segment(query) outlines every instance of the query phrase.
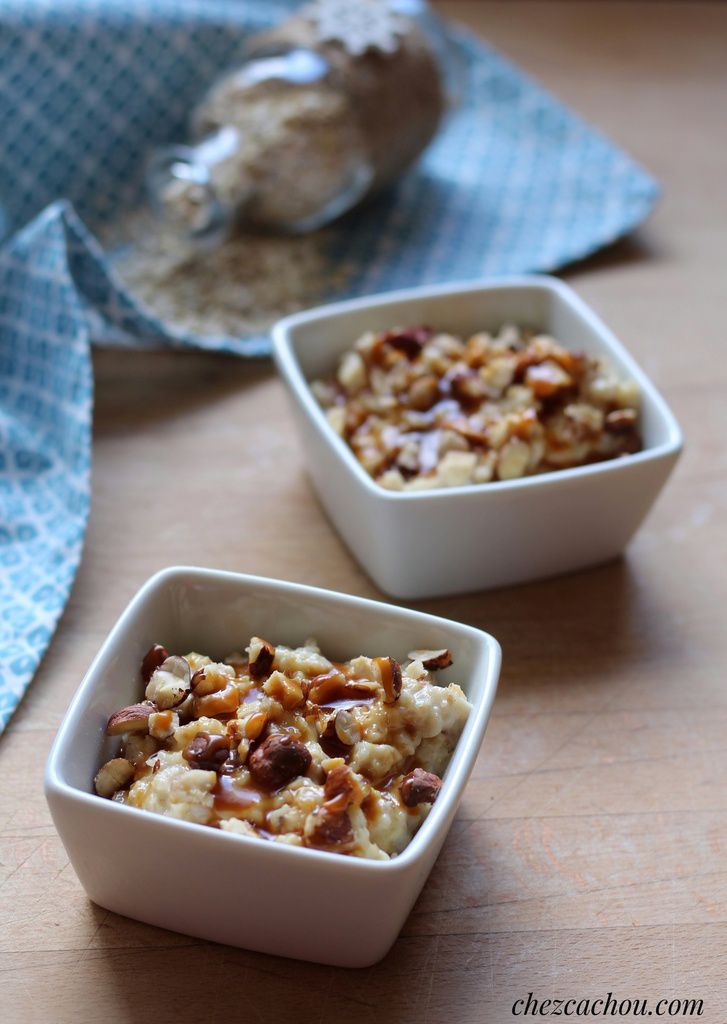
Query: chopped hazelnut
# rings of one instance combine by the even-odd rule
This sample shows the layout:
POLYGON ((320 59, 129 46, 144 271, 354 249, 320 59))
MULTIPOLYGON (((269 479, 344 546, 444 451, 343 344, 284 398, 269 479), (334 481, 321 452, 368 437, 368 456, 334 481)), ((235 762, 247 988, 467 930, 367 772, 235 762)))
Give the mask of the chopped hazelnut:
POLYGON ((122 751, 124 757, 128 760, 136 767, 142 765, 150 757, 156 753, 158 749, 158 742, 150 735, 146 733, 135 732, 130 734, 125 738, 122 751))
POLYGON ((200 731, 184 749, 182 753, 183 758, 189 763, 190 767, 210 771, 219 771, 228 759, 230 755, 230 737, 223 735, 211 735, 204 731, 200 731))
POLYGON ((186 658, 174 655, 166 658, 162 664, 153 672, 146 689, 146 697, 155 703, 160 710, 166 710, 181 704, 191 690, 191 670, 186 658))
POLYGON ((418 356, 423 346, 432 336, 432 329, 424 325, 391 330, 384 333, 381 338, 382 342, 389 347, 401 352, 409 359, 413 359, 418 356))
POLYGON ((525 383, 538 398, 548 398, 565 389, 572 387, 573 381, 569 374, 564 371, 557 363, 547 360, 541 363, 529 367, 525 374, 525 383))
POLYGON ((527 443, 517 438, 511 438, 503 447, 500 452, 497 464, 497 473, 500 480, 507 480, 521 478, 527 471, 530 458, 530 448, 527 443))
POLYGON ((619 409, 608 413, 605 418, 605 429, 612 433, 619 433, 630 432, 636 428, 637 418, 637 414, 635 409, 619 409))
POLYGON ((602 410, 597 407, 585 402, 574 402, 565 406, 562 413, 575 429, 577 437, 597 438, 604 427, 604 415, 602 410))
POLYGON ((305 745, 288 734, 277 733, 268 737, 248 757, 248 767, 253 780, 265 789, 274 790, 283 786, 297 776, 305 774, 310 766, 312 758, 310 753, 305 745))
POLYGON ((249 673, 252 679, 259 682, 267 678, 272 670, 275 656, 275 649, 273 645, 266 641, 257 637, 252 637, 248 650, 249 656, 249 673))
POLYGON ((287 710, 291 710, 303 704, 305 700, 302 686, 299 680, 289 678, 279 671, 274 671, 263 684, 262 688, 265 693, 279 703, 287 710))
POLYGON ((213 717, 225 714, 233 714, 240 705, 240 693, 234 682, 229 682, 225 689, 194 698, 194 712, 196 717, 213 717))
POLYGON ((354 846, 355 840, 351 823, 347 810, 332 811, 324 804, 310 812, 306 820, 304 831, 304 839, 307 845, 344 852, 348 851, 354 846))
POLYGON ((110 798, 119 790, 125 787, 134 775, 134 767, 126 758, 114 758, 104 764, 94 779, 94 783, 97 794, 103 797, 110 798))
POLYGON ((437 399, 439 394, 439 385, 437 379, 434 375, 429 374, 418 378, 412 383, 409 389, 409 404, 413 409, 421 411, 427 411, 433 406, 437 399))
POLYGON ((334 764, 328 771, 324 785, 324 802, 327 809, 334 813, 347 808, 352 804, 359 804, 363 796, 360 787, 348 765, 343 762, 334 764))
POLYGON ((143 681, 147 683, 156 669, 170 656, 166 648, 158 644, 154 644, 148 651, 142 660, 141 671, 143 681))
POLYGON ((312 678, 307 699, 311 704, 324 705, 341 698, 352 699, 360 698, 363 703, 374 696, 378 688, 375 682, 362 679, 349 680, 342 672, 335 669, 312 678))
POLYGON ((334 716, 334 728, 335 734, 338 740, 345 745, 352 746, 361 738, 361 732, 357 722, 351 712, 345 709, 341 709, 336 712, 334 716))
POLYGON ((355 351, 349 351, 342 360, 338 372, 338 381, 348 393, 353 394, 362 389, 366 382, 366 369, 365 364, 360 354, 355 351))
POLYGON ((454 375, 451 380, 451 392, 464 408, 475 408, 487 397, 488 391, 486 383, 479 374, 468 370, 454 375))
POLYGON ((400 789, 402 801, 408 807, 412 808, 424 803, 434 803, 442 786, 442 781, 436 774, 417 768, 403 778, 400 789))
POLYGON ((150 715, 156 710, 154 704, 147 702, 127 706, 116 711, 109 717, 106 729, 107 735, 117 735, 134 732, 147 731, 150 715))
POLYGON ((402 490, 404 486, 404 478, 398 469, 390 469, 381 474, 377 479, 378 484, 388 490, 402 490))
POLYGON ((408 656, 411 660, 416 660, 420 661, 425 669, 430 670, 437 670, 446 668, 452 665, 453 661, 451 652, 447 649, 441 649, 439 650, 419 650, 410 652, 408 656))
POLYGON ((440 486, 447 487, 465 486, 471 483, 477 463, 477 456, 475 452, 467 451, 457 451, 453 450, 447 452, 440 461, 437 475, 440 486))
POLYGON ((388 704, 392 704, 398 699, 402 686, 402 675, 400 666, 392 657, 380 657, 374 659, 379 671, 384 692, 384 702, 388 704))
POLYGON ((245 737, 251 741, 256 740, 262 733, 267 723, 267 715, 263 712, 257 712, 242 720, 245 737))
POLYGON ((326 411, 326 417, 333 430, 341 437, 345 436, 346 414, 344 406, 334 406, 326 411))
POLYGON ((221 664, 213 663, 195 671, 191 681, 191 687, 195 697, 205 696, 225 689, 236 674, 232 666, 221 664))

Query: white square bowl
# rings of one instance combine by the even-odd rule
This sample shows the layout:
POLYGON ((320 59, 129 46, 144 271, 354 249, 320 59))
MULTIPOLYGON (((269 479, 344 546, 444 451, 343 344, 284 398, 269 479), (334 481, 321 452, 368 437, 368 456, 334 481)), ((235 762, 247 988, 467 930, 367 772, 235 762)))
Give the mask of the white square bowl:
POLYGON ((328 305, 285 318, 272 329, 275 360, 290 393, 311 476, 324 508, 363 568, 383 591, 400 598, 413 599, 490 588, 554 575, 607 561, 621 553, 649 510, 679 457, 683 439, 677 421, 647 376, 612 333, 571 288, 553 277, 534 276, 499 279, 484 283, 421 288, 328 305), (604 356, 616 370, 636 380, 641 392, 644 450, 625 458, 508 481, 421 492, 393 492, 380 487, 361 466, 345 441, 331 428, 310 389, 310 381, 334 372, 339 356, 364 332, 420 323, 465 336, 484 329, 494 330, 507 321, 549 333, 569 348, 604 356))
POLYGON ((211 940, 269 953, 341 966, 369 966, 389 950, 420 891, 444 841, 482 741, 499 675, 500 649, 497 641, 482 631, 444 619, 336 593, 285 582, 204 569, 176 567, 152 576, 131 602, 100 649, 71 704, 55 740, 46 768, 46 795, 55 824, 76 873, 90 898, 102 907, 151 924, 211 940), (473 707, 446 772, 442 790, 427 819, 403 853, 389 861, 373 861, 268 842, 162 816, 100 798, 93 791, 93 777, 101 764, 116 753, 117 741, 105 737, 105 722, 116 708, 139 700, 139 665, 146 650, 157 641, 176 651, 196 649, 222 657, 257 634, 294 646, 315 635, 326 653, 340 660, 362 653, 385 653, 402 660, 414 648, 451 648, 455 665, 438 675, 444 681, 459 680, 473 707))

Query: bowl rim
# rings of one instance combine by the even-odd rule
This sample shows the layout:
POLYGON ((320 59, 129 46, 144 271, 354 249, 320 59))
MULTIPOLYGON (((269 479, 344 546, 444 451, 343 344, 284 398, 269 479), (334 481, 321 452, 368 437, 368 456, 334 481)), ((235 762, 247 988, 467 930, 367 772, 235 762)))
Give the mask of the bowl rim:
POLYGON ((379 500, 391 502, 438 501, 473 495, 504 496, 520 491, 561 485, 678 455, 683 447, 683 434, 676 418, 665 400, 649 377, 624 345, 588 304, 568 284, 553 276, 535 273, 531 275, 514 275, 396 290, 322 305, 284 317, 274 325, 271 332, 273 353, 278 369, 302 409, 322 439, 338 456, 360 487, 379 500), (648 401, 665 426, 667 440, 621 459, 613 459, 578 467, 571 467, 512 480, 417 491, 393 491, 378 485, 360 464, 349 446, 332 428, 305 378, 292 342, 292 334, 301 326, 358 312, 433 297, 519 289, 548 291, 571 308, 597 334, 599 343, 605 352, 616 354, 638 385, 642 399, 648 401))
POLYGON ((285 580, 194 566, 176 565, 160 570, 148 578, 131 599, 105 638, 72 698, 55 737, 45 765, 44 792, 48 801, 55 797, 82 804, 98 813, 132 814, 140 827, 190 830, 197 836, 206 835, 209 843, 243 842, 267 857, 292 858, 291 865, 317 862, 339 870, 401 873, 413 868, 426 857, 429 847, 444 827, 446 816, 456 811, 482 742, 498 684, 501 662, 501 649, 497 640, 487 632, 466 624, 409 608, 285 580), (80 789, 66 780, 63 773, 63 753, 86 697, 92 693, 107 655, 123 642, 137 612, 155 594, 177 580, 191 577, 220 582, 233 581, 244 588, 262 587, 297 593, 303 598, 332 598, 352 608, 385 610, 397 618, 433 622, 469 635, 477 642, 480 657, 487 655, 487 670, 481 697, 475 702, 448 765, 441 795, 403 852, 388 860, 377 860, 347 856, 334 852, 269 842, 262 845, 259 839, 227 832, 196 823, 156 814, 101 798, 93 792, 80 789))

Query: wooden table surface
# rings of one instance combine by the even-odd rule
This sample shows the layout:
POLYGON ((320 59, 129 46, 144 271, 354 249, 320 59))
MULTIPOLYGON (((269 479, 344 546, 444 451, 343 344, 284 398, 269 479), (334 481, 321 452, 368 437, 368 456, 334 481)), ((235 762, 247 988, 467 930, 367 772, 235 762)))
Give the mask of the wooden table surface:
POLYGON ((421 603, 420 607, 485 628, 502 641, 505 668, 485 744, 449 839, 397 944, 382 964, 363 972, 338 971, 207 944, 108 914, 86 900, 54 831, 42 793, 43 762, 68 702, 109 627, 140 584, 162 565, 185 562, 283 577, 367 596, 380 597, 327 524, 306 482, 285 398, 270 366, 196 354, 97 358, 93 504, 84 559, 66 614, 33 686, 0 743, 0 1021, 45 1024, 196 1021, 507 1022, 517 998, 651 998, 703 998, 703 1020, 721 1024, 727 1019, 727 628, 724 623, 727 489, 724 413, 727 207, 727 6, 696 3, 450 3, 445 5, 629 150, 662 180, 666 194, 651 221, 628 241, 565 275, 620 334, 666 395, 687 433, 687 454, 624 560, 565 578, 508 590, 421 603))

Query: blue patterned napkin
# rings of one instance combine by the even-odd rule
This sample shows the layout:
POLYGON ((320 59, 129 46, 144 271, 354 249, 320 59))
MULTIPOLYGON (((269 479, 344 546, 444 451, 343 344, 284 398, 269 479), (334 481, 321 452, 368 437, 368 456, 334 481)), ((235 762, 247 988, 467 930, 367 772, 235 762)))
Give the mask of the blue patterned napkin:
MULTIPOLYGON (((280 19, 295 5, 285 0, 146 0, 0 0, 0 235, 8 236, 0 254, 0 730, 4 727, 35 672, 67 600, 80 559, 88 510, 92 400, 91 343, 129 346, 190 345, 257 356, 268 352, 268 337, 200 338, 173 332, 138 307, 112 277, 103 252, 79 218, 97 225, 138 203, 144 159, 151 146, 183 138, 186 115, 206 85, 240 54, 244 32, 280 19)), ((452 58, 460 64, 461 104, 417 168, 393 192, 366 209, 349 215, 331 232, 330 261, 346 261, 354 267, 344 292, 351 295, 437 281, 472 279, 487 274, 555 269, 615 239, 643 220, 658 195, 656 183, 630 159, 498 55, 464 32, 455 32, 452 58)))

